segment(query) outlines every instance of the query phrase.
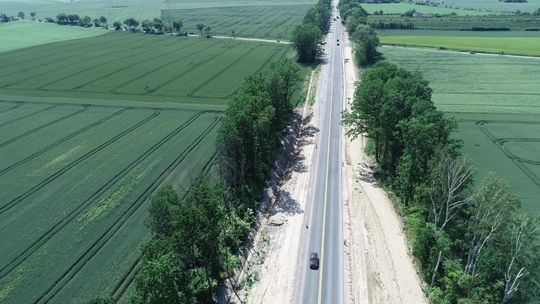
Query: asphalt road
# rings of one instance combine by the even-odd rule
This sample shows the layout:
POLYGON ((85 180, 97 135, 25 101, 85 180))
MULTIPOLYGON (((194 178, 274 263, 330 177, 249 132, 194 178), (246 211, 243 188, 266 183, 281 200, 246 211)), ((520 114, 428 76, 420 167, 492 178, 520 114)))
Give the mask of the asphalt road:
MULTIPOLYGON (((342 26, 339 19, 333 22, 330 31, 327 37, 325 50, 327 63, 322 66, 319 87, 321 124, 316 153, 315 174, 312 179, 311 189, 310 214, 308 234, 304 258, 305 269, 302 275, 302 281, 301 297, 302 303, 328 303, 336 304, 343 303, 344 286, 343 265, 344 242, 342 227, 342 182, 341 178, 342 166, 342 129, 340 124, 343 98, 343 62, 341 46, 341 41, 339 47, 337 40, 341 39, 342 26), (308 263, 310 252, 318 252, 320 259, 320 266, 318 270, 310 270, 308 263)), ((333 17, 337 15, 337 11, 334 9, 333 17)))

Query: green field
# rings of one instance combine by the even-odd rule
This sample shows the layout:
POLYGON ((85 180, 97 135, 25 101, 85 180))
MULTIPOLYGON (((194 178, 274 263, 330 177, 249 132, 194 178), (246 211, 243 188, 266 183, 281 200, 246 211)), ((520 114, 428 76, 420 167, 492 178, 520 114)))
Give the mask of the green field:
POLYGON ((248 37, 282 39, 288 39, 295 25, 299 24, 304 17, 306 13, 312 5, 255 6, 230 7, 218 8, 164 10, 161 18, 165 21, 182 20, 185 25, 184 31, 199 33, 195 26, 199 23, 204 23, 212 28, 211 34, 230 36, 234 29, 235 35, 241 37, 248 37))
POLYGON ((458 8, 462 8, 477 9, 496 12, 513 12, 517 11, 526 12, 530 12, 535 10, 540 7, 540 0, 529 0, 524 3, 511 3, 495 0, 445 0, 444 3, 449 6, 458 8))
POLYGON ((98 29, 90 29, 79 27, 71 27, 61 26, 54 24, 45 24, 34 22, 12 22, 4 24, 0 24, 0 35, 2 38, 2 44, 0 44, 0 53, 3 52, 36 45, 48 43, 76 39, 97 36, 106 33, 105 31, 98 29))
POLYGON ((133 279, 139 267, 140 247, 150 237, 145 225, 149 197, 162 183, 170 183, 183 195, 200 173, 212 169, 218 125, 224 109, 231 96, 247 76, 264 69, 272 62, 287 56, 290 46, 279 44, 110 32, 101 36, 46 44, 0 53, 0 68, 6 77, 0 79, 0 194, 0 303, 80 303, 97 296, 114 298, 126 304, 133 289, 133 279))
POLYGON ((415 10, 416 12, 423 13, 446 15, 447 14, 455 13, 459 15, 484 15, 489 14, 489 12, 477 10, 469 10, 453 8, 440 7, 436 6, 416 5, 412 3, 363 3, 362 6, 368 13, 373 13, 382 10, 384 14, 402 14, 410 10, 415 10))
POLYGON ((0 78, 0 95, 15 95, 49 97, 73 97, 118 100, 164 101, 189 104, 203 104, 224 106, 230 97, 247 76, 263 69, 272 62, 285 57, 289 49, 288 45, 227 40, 177 37, 112 32, 105 35, 81 40, 73 40, 55 43, 8 52, 0 53, 0 69, 11 77, 0 78))
POLYGON ((405 25, 410 24, 414 25, 414 29, 452 30, 463 30, 468 31, 475 27, 492 28, 504 28, 513 31, 519 31, 535 29, 540 30, 540 16, 527 16, 508 14, 503 15, 462 16, 449 16, 426 18, 404 17, 400 15, 369 15, 367 22, 374 27, 381 28, 381 24, 401 24, 405 25))
POLYGON ((399 48, 384 48, 380 49, 388 60, 408 69, 421 71, 434 90, 433 99, 438 108, 457 119, 459 127, 458 136, 464 140, 464 153, 473 160, 481 176, 492 170, 507 180, 522 200, 524 210, 540 215, 540 205, 537 200, 540 195, 540 113, 540 59, 534 59, 448 53, 432 50, 415 50, 399 48))
POLYGON ((308 4, 312 4, 316 1, 310 0, 285 0, 273 1, 265 0, 261 1, 245 0, 205 0, 201 1, 189 0, 79 0, 75 1, 65 0, 0 0, 0 11, 9 15, 17 16, 19 11, 24 11, 28 17, 30 12, 36 12, 36 18, 54 17, 61 12, 72 14, 87 15, 93 18, 101 16, 105 16, 111 21, 119 20, 122 21, 129 17, 133 17, 137 19, 152 19, 160 16, 162 10, 173 9, 190 9, 219 7, 242 6, 261 6, 287 5, 308 4))
POLYGON ((484 52, 491 53, 499 53, 523 55, 540 56, 540 32, 474 32, 452 31, 412 30, 383 30, 378 32, 382 44, 401 45, 437 48, 443 48, 451 50, 484 52))

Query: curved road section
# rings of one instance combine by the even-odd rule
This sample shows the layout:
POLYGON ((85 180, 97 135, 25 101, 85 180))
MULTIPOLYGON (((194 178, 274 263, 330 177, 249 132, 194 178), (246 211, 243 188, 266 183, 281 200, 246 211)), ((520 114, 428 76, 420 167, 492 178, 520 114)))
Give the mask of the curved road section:
MULTIPOLYGON (((342 168, 342 129, 340 124, 343 100, 343 63, 341 46, 342 26, 339 19, 333 22, 326 40, 325 55, 326 63, 322 66, 318 92, 320 107, 321 129, 316 152, 316 167, 311 186, 312 191, 311 202, 311 216, 308 220, 309 226, 304 258, 301 285, 301 301, 306 304, 321 303, 336 304, 343 303, 344 286, 343 265, 344 244, 342 224, 342 182, 341 178, 342 168), (318 253, 320 260, 319 269, 315 270, 310 269, 308 262, 311 251, 318 253)), ((337 16, 337 9, 333 7, 333 16, 337 16)))

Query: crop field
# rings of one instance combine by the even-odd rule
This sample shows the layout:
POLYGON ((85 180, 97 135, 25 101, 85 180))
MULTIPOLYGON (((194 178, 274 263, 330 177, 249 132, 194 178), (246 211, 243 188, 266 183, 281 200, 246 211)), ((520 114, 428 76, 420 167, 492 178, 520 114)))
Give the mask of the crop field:
POLYGON ((224 106, 246 77, 265 68, 272 62, 284 58, 289 50, 288 45, 254 42, 243 42, 228 40, 174 37, 112 32, 98 37, 54 43, 10 52, 0 53, 0 70, 9 77, 0 78, 0 95, 50 96, 94 98, 116 100, 166 101, 180 103, 224 106))
POLYGON ((410 30, 383 30, 378 32, 382 44, 416 46, 421 47, 442 48, 452 50, 510 54, 540 56, 540 32, 475 32, 453 31, 410 30))
POLYGON ((44 24, 33 22, 8 22, 10 23, 0 24, 0 35, 2 38, 2 44, 0 44, 0 53, 3 52, 36 45, 54 42, 91 37, 101 35, 107 32, 106 31, 95 29, 87 29, 79 27, 67 27, 54 24, 44 24))
POLYGON ((3 190, 0 196, 0 303, 73 303, 99 295, 120 298, 129 284, 138 261, 138 248, 146 239, 146 231, 143 227, 147 212, 146 200, 157 187, 165 181, 183 189, 189 185, 199 173, 207 168, 215 153, 214 145, 220 113, 176 108, 160 108, 112 105, 105 106, 85 104, 9 102, 1 101, 0 106, 0 185, 3 190))
POLYGON ((182 20, 185 25, 184 30, 190 32, 197 33, 196 25, 202 23, 212 28, 211 34, 231 36, 234 29, 236 36, 275 39, 289 39, 291 33, 295 26, 301 22, 305 15, 312 5, 306 5, 257 6, 228 7, 218 8, 164 10, 162 14, 162 19, 166 21, 182 20))
POLYGON ((483 15, 490 14, 489 12, 478 10, 468 10, 456 8, 450 8, 434 6, 418 5, 411 3, 363 3, 362 6, 368 13, 373 13, 382 10, 384 14, 402 14, 410 10, 414 10, 421 13, 439 14, 444 15, 454 13, 458 15, 483 15))
POLYGON ((494 0, 444 0, 445 4, 452 7, 460 8, 464 8, 477 9, 495 12, 513 12, 517 11, 526 12, 530 12, 535 10, 540 7, 540 0, 528 0, 527 2, 519 3, 511 3, 502 1, 494 0))
POLYGON ((459 128, 457 136, 464 140, 464 154, 474 162, 480 176, 492 171, 506 179, 522 200, 524 210, 540 215, 540 205, 538 201, 540 194, 540 119, 540 59, 461 54, 429 50, 415 50, 399 48, 382 48, 384 55, 388 60, 408 69, 421 71, 433 89, 433 100, 440 109, 457 120, 459 128))
POLYGON ((69 14, 78 14, 82 16, 87 15, 93 18, 98 17, 103 15, 109 19, 110 24, 117 20, 122 21, 130 17, 138 19, 152 19, 160 16, 162 10, 171 9, 189 9, 218 7, 241 6, 264 6, 285 5, 312 4, 316 1, 310 0, 282 0, 276 1, 264 0, 260 1, 244 0, 206 0, 202 1, 190 0, 80 0, 76 1, 64 0, 0 0, 0 12, 10 15, 17 16, 19 11, 24 11, 28 17, 30 12, 36 12, 36 18, 41 19, 48 17, 55 17, 58 13, 63 12, 69 14))
POLYGON ((134 286, 133 279, 139 268, 140 247, 150 236, 145 226, 149 197, 161 184, 170 183, 183 195, 200 173, 212 170, 218 126, 225 106, 246 77, 287 56, 290 47, 283 44, 136 34, 111 32, 101 36, 50 43, 0 53, 0 68, 4 76, 0 80, 0 213, 0 303, 82 303, 97 296, 112 297, 122 303, 128 303, 134 286))
POLYGON ((415 29, 451 30, 470 30, 475 27, 494 28, 504 28, 512 31, 535 30, 540 30, 540 16, 529 16, 509 14, 501 15, 466 16, 445 16, 438 18, 425 18, 403 17, 400 15, 372 15, 368 16, 368 23, 373 26, 383 23, 388 24, 392 23, 403 24, 413 24, 415 29))

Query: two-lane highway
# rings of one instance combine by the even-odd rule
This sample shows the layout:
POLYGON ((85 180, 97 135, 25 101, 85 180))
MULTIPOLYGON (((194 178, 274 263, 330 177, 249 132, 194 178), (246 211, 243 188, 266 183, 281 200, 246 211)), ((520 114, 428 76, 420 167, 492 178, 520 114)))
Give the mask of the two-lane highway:
MULTIPOLYGON (((326 63, 322 66, 318 92, 320 106, 320 135, 316 152, 316 170, 312 180, 311 188, 309 228, 304 258, 305 269, 302 274, 302 303, 308 304, 319 303, 338 304, 343 302, 344 279, 343 274, 343 260, 344 244, 342 226, 342 182, 341 178, 342 168, 342 129, 340 125, 343 100, 343 62, 341 46, 342 26, 339 19, 333 22, 326 40, 326 63), (309 253, 314 252, 319 253, 320 263, 318 270, 311 270, 308 265, 309 253)), ((334 6, 332 20, 337 14, 337 10, 334 6)))

